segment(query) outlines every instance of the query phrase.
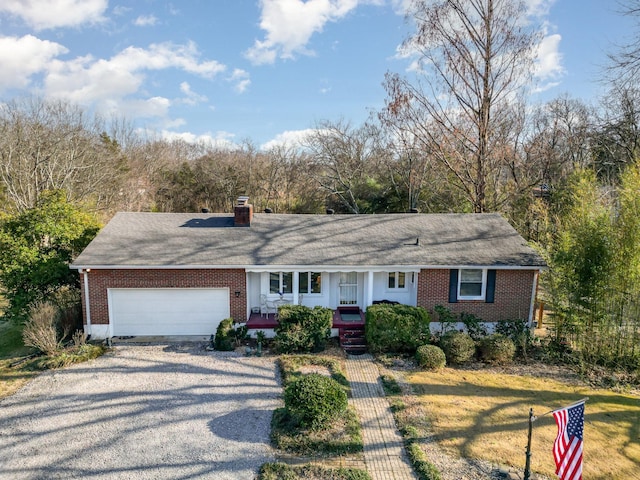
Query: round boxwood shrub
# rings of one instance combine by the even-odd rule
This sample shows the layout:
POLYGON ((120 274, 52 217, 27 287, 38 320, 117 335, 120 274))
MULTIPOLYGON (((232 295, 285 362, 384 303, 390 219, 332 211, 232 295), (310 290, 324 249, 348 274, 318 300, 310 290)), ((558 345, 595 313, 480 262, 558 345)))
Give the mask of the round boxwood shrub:
POLYGON ((421 345, 416 351, 416 361, 420 367, 432 370, 440 369, 446 365, 446 357, 442 349, 435 345, 421 345))
POLYGON ((336 418, 343 414, 347 408, 347 397, 346 393, 339 383, 333 379, 319 374, 312 373, 303 376, 293 381, 285 388, 284 395, 285 407, 289 413, 297 419, 302 427, 319 430, 326 428, 336 418))
POLYGON ((445 354, 447 363, 452 364, 462 364, 471 361, 475 354, 475 343, 469 334, 457 331, 452 331, 443 336, 440 341, 440 345, 445 354))
POLYGON ((499 364, 510 363, 513 359, 516 349, 515 345, 512 339, 502 334, 494 334, 481 339, 479 347, 481 360, 490 363, 499 364))

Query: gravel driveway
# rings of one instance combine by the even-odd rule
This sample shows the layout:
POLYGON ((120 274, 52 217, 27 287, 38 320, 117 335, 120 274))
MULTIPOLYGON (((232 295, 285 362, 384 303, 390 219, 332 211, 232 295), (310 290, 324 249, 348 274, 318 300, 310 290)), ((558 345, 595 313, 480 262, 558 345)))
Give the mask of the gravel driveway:
POLYGON ((282 404, 274 360, 205 351, 200 345, 122 346, 94 361, 43 374, 12 396, 0 401, 0 479, 50 479, 54 478, 95 479, 253 479, 262 463, 274 460, 274 452, 269 445, 269 433, 272 411, 282 404))

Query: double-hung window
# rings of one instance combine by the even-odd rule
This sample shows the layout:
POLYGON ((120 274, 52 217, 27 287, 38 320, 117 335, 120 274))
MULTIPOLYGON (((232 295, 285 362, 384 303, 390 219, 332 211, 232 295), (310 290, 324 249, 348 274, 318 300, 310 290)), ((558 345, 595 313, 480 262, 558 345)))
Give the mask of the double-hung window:
POLYGON ((483 269, 460 269, 458 276, 458 287, 457 298, 460 300, 485 300, 487 277, 487 270, 483 269))
POLYGON ((388 281, 387 286, 389 290, 402 290, 406 289, 406 272, 388 272, 388 281))
POLYGON ((272 272, 269 274, 270 294, 291 294, 293 290, 293 272, 272 272))
POLYGON ((317 272, 299 272, 299 283, 298 288, 300 294, 322 294, 321 281, 321 273, 317 272))

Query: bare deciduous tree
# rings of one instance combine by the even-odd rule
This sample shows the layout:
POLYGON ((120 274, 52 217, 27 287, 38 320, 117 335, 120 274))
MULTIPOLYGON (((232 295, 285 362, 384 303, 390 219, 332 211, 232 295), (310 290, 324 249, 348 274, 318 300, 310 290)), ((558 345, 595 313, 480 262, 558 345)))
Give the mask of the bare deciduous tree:
POLYGON ((637 83, 638 74, 640 73, 640 0, 619 0, 622 7, 621 14, 628 17, 632 18, 636 25, 635 37, 630 40, 625 44, 615 45, 613 52, 608 55, 612 63, 612 69, 606 73, 606 77, 613 78, 619 84, 623 83, 633 85, 637 83))
POLYGON ((9 203, 9 209, 20 212, 35 206, 43 191, 59 189, 64 190, 70 199, 78 200, 99 209, 106 209, 112 198, 118 191, 118 183, 126 169, 118 148, 105 133, 104 122, 98 117, 90 117, 81 108, 62 101, 47 101, 37 98, 29 98, 0 105, 0 179, 9 203))
POLYGON ((538 33, 530 28, 525 20, 526 10, 523 2, 510 0, 412 0, 408 16, 415 24, 417 31, 404 42, 405 51, 418 53, 419 79, 413 82, 396 74, 387 74, 385 84, 388 96, 385 109, 380 116, 383 122, 412 132, 456 180, 456 187, 462 189, 475 212, 484 212, 487 207, 487 181, 502 167, 497 150, 498 111, 517 98, 529 79, 538 33))
POLYGON ((380 130, 369 123, 355 129, 345 122, 324 122, 319 125, 314 134, 309 137, 306 145, 312 162, 312 167, 310 173, 339 209, 349 213, 368 213, 381 210, 373 204, 385 194, 379 190, 386 188, 377 181, 382 159, 387 154, 380 142, 380 130))

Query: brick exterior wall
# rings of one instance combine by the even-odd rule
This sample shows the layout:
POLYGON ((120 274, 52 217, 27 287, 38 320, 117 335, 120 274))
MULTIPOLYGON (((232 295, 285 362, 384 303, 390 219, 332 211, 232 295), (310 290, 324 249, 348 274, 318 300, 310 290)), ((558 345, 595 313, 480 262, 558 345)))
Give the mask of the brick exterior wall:
POLYGON ((440 269, 438 270, 420 270, 417 298, 417 304, 427 309, 432 315, 432 321, 438 321, 433 309, 435 305, 441 305, 448 308, 455 313, 471 313, 483 320, 494 322, 502 320, 529 319, 533 283, 537 272, 532 270, 497 270, 496 275, 495 296, 494 303, 486 303, 482 301, 465 300, 454 303, 449 303, 449 269, 440 269))
MULTIPOLYGON (((144 270, 133 269, 117 270, 97 270, 93 269, 88 272, 89 284, 91 323, 97 325, 109 323, 107 288, 229 288, 230 296, 230 314, 237 321, 247 321, 247 296, 246 275, 244 269, 230 269, 144 270), (234 296, 236 291, 241 292, 239 297, 234 296)), ((84 324, 86 324, 86 311, 84 285, 84 280, 81 273, 84 324)))

